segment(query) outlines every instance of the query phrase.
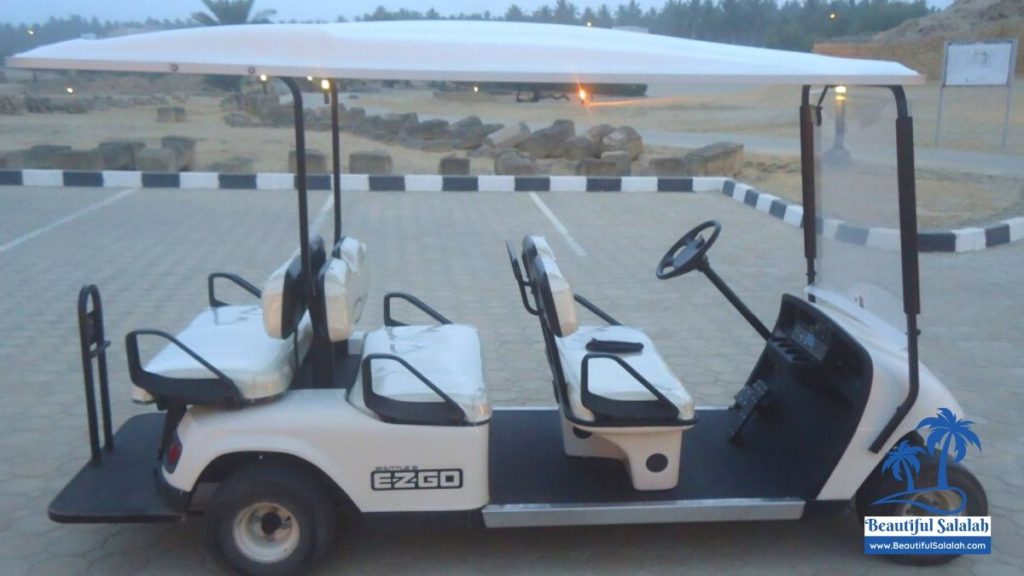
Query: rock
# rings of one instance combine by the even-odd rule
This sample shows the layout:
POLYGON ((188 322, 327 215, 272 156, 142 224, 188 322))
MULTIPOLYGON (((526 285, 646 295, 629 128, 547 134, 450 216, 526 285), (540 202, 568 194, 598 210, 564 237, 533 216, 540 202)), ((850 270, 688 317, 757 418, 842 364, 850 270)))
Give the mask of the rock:
POLYGON ((235 156, 222 161, 211 163, 206 169, 211 172, 233 174, 243 174, 252 173, 254 169, 253 159, 235 156))
POLYGON ((418 115, 415 113, 389 113, 383 116, 375 116, 372 123, 373 131, 372 135, 380 139, 389 141, 398 137, 400 133, 418 124, 418 115))
POLYGON ((496 131, 484 138, 483 145, 497 149, 514 148, 527 139, 531 133, 530 128, 523 122, 518 122, 515 124, 507 126, 496 131))
POLYGON ((622 126, 605 135, 602 140, 602 152, 617 151, 625 151, 629 153, 631 160, 637 159, 643 152, 643 141, 641 136, 634 128, 627 126, 622 126))
POLYGON ((469 175, 470 171, 470 162, 469 158, 453 156, 447 156, 440 159, 439 167, 439 174, 444 175, 469 175))
POLYGON ((601 144, 604 137, 614 131, 614 127, 608 124, 600 124, 589 128, 585 135, 597 144, 601 144))
POLYGON ((102 157, 103 170, 131 170, 135 169, 136 159, 137 153, 145 147, 144 143, 140 141, 107 141, 102 143, 97 147, 102 157))
POLYGON ((166 123, 180 123, 185 121, 186 117, 186 113, 185 108, 178 106, 161 106, 157 108, 157 122, 166 123))
POLYGON ((57 145, 38 145, 32 147, 24 153, 24 164, 26 168, 47 169, 52 169, 56 168, 56 155, 63 152, 72 150, 71 146, 57 145))
POLYGON ((734 177, 741 171, 744 163, 744 145, 736 143, 718 142, 689 153, 686 158, 693 176, 723 176, 734 177))
POLYGON ((650 176, 669 177, 688 176, 692 174, 689 162, 685 157, 664 157, 662 158, 653 158, 648 161, 644 171, 645 174, 650 176))
POLYGON ((26 151, 12 151, 10 152, 0 152, 0 169, 11 169, 13 170, 22 169, 29 167, 26 162, 26 151))
POLYGON ((97 171, 103 169, 103 157, 98 149, 88 150, 77 150, 69 149, 56 152, 53 156, 53 168, 64 170, 74 170, 97 171))
POLYGON ((454 148, 463 150, 474 149, 480 147, 487 136, 501 129, 503 124, 484 124, 476 115, 467 117, 452 124, 451 128, 453 144, 454 148))
POLYGON ((0 115, 14 115, 21 114, 24 108, 23 100, 21 98, 10 95, 6 95, 4 96, 0 96, 0 115))
POLYGON ((145 148, 138 153, 136 157, 136 169, 146 172, 174 172, 178 171, 179 161, 178 156, 175 150, 167 148, 145 148))
POLYGON ((551 126, 533 132, 529 137, 516 147, 534 158, 554 158, 563 156, 565 143, 576 135, 574 123, 570 120, 558 119, 551 126))
POLYGON ((422 140, 436 140, 444 138, 450 135, 449 122, 443 119, 431 119, 419 123, 413 126, 406 128, 405 134, 412 138, 422 140))
POLYGON ((494 164, 494 170, 496 175, 510 175, 527 176, 536 174, 536 164, 532 158, 515 149, 510 149, 502 152, 495 157, 494 164))
POLYGON ((365 174, 386 175, 392 173, 392 158, 387 152, 372 151, 370 152, 354 152, 349 155, 349 172, 355 174, 365 174))
MULTIPOLYGON (((327 165, 327 156, 321 151, 307 147, 306 152, 306 170, 307 174, 320 173, 325 173, 329 172, 327 165)), ((295 149, 289 151, 288 162, 288 170, 293 173, 297 172, 297 154, 295 149)))
POLYGON ((47 97, 40 97, 26 96, 24 102, 26 110, 31 113, 49 113, 53 112, 53 108, 51 99, 47 97))
POLYGON ((354 107, 346 111, 341 111, 339 114, 339 128, 345 130, 354 130, 366 121, 365 109, 361 107, 354 107))
POLYGON ((182 170, 186 171, 193 170, 196 165, 196 139, 187 137, 175 136, 167 136, 161 139, 161 147, 167 149, 173 150, 177 156, 178 160, 178 165, 176 170, 182 170))
POLYGON ((599 143, 586 136, 577 136, 566 142, 564 146, 564 156, 566 160, 577 162, 584 158, 595 158, 599 156, 601 148, 599 143))
POLYGON ((618 168, 618 176, 627 176, 631 175, 631 163, 632 159, 630 153, 626 151, 609 151, 601 154, 600 159, 604 161, 610 161, 615 163, 618 168))
POLYGON ((580 176, 603 177, 614 177, 621 176, 620 171, 621 169, 618 163, 612 160, 607 160, 595 158, 584 158, 576 164, 575 173, 580 176))
POLYGON ((261 125, 259 119, 247 113, 235 111, 225 114, 223 118, 226 124, 232 127, 252 127, 261 125))

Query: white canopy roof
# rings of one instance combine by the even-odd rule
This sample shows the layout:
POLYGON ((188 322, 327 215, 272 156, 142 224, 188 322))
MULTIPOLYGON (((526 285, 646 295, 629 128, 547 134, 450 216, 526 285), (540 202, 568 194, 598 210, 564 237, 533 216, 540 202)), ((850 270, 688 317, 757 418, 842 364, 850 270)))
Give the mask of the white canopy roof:
POLYGON ((44 46, 6 59, 9 67, 24 68, 239 75, 266 74, 272 76, 416 80, 610 83, 884 85, 923 84, 925 77, 898 63, 852 59, 706 42, 610 29, 527 23, 460 21, 402 21, 325 24, 248 25, 190 28, 103 39, 80 39, 44 46))

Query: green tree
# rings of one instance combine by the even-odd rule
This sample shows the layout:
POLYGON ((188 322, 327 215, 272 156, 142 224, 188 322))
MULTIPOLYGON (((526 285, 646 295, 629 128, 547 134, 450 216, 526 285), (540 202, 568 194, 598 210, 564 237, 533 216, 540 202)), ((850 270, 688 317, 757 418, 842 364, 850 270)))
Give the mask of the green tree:
POLYGON ((209 12, 194 12, 191 17, 198 23, 205 26, 229 25, 253 23, 270 23, 269 18, 276 14, 276 10, 262 10, 254 14, 252 12, 255 0, 201 0, 209 12))

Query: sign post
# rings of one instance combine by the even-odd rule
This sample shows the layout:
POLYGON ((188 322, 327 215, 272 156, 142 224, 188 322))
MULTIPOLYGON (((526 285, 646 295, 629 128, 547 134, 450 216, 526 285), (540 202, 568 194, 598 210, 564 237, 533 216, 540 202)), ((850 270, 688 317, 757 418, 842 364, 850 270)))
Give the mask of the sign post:
POLYGON ((1007 95, 1001 144, 1004 149, 1007 143, 1010 113, 1013 96, 1013 89, 1017 52, 1017 39, 970 42, 946 42, 942 83, 940 87, 939 104, 935 144, 938 145, 941 135, 945 87, 1006 87, 1007 95))

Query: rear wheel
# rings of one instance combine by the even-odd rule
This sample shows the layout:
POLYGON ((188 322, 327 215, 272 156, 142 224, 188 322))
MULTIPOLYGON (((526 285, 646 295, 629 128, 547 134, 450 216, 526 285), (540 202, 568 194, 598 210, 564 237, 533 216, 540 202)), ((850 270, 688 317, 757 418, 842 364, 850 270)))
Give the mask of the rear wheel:
POLYGON ((336 526, 336 513, 333 500, 323 483, 307 470, 263 459, 241 468, 226 479, 217 489, 207 511, 206 532, 208 546, 217 560, 234 572, 254 576, 278 576, 307 572, 328 550, 333 540, 336 526))
MULTIPOLYGON (((955 516, 984 516, 988 514, 987 496, 979 481, 967 468, 955 463, 947 463, 947 484, 955 489, 926 491, 906 499, 913 502, 874 504, 878 500, 906 489, 906 484, 876 470, 860 489, 856 497, 856 508, 861 521, 867 516, 899 516, 908 517, 933 515, 921 509, 929 507, 944 510, 960 510, 955 516)), ((947 563, 959 556, 952 554, 933 555, 893 555, 887 557, 896 563, 916 565, 935 565, 947 563)), ((921 471, 915 477, 917 486, 936 486, 938 478, 938 465, 933 459, 922 463, 921 471)))

